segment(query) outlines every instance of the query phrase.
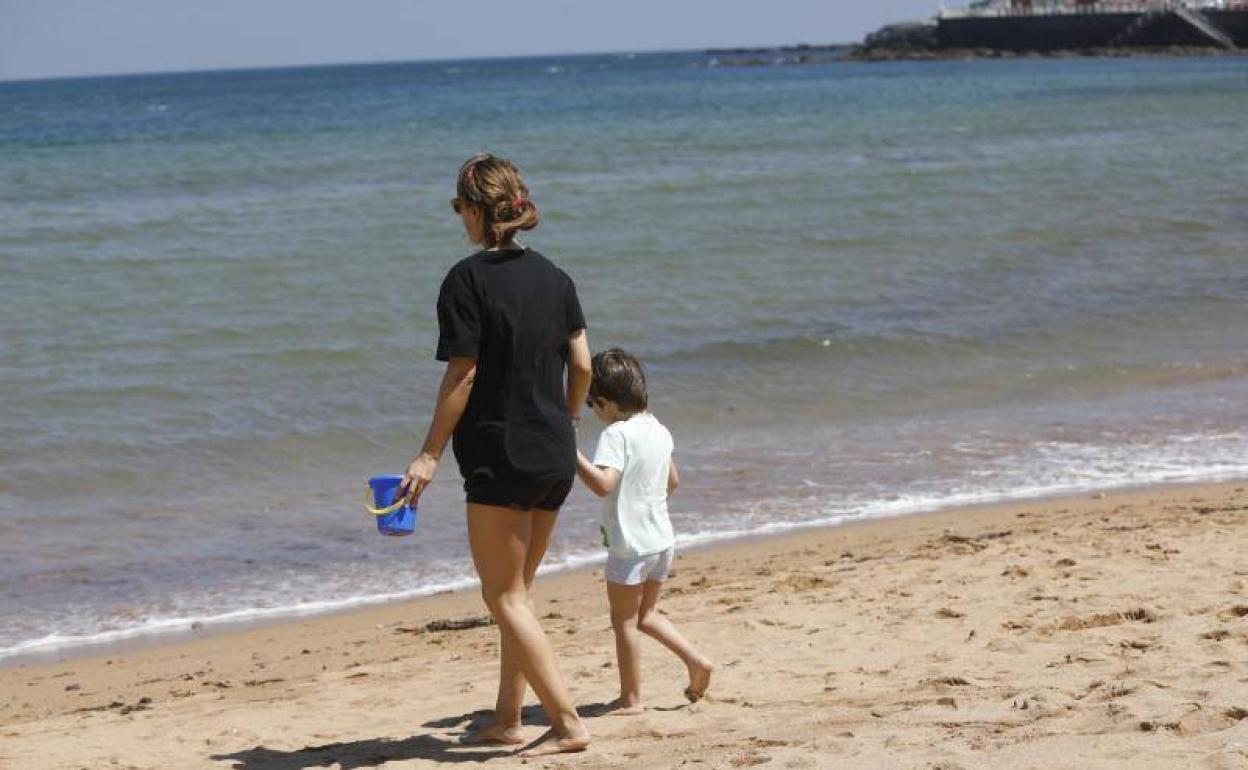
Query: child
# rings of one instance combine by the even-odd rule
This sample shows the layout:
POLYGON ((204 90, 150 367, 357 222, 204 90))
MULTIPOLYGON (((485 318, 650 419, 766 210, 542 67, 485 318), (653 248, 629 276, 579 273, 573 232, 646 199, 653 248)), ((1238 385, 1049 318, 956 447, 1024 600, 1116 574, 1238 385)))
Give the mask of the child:
POLYGON ((690 681, 684 695, 693 703, 704 697, 714 665, 696 650, 657 608, 658 597, 673 560, 674 538, 667 508, 667 498, 680 480, 672 456, 673 442, 669 431, 647 410, 648 400, 644 373, 636 357, 616 348, 594 355, 588 405, 608 427, 602 432, 592 463, 578 451, 578 475, 590 490, 605 499, 601 522, 604 543, 609 549, 606 576, 612 626, 615 634, 621 693, 606 709, 621 716, 644 712, 640 688, 640 633, 645 633, 666 646, 686 664, 690 681))

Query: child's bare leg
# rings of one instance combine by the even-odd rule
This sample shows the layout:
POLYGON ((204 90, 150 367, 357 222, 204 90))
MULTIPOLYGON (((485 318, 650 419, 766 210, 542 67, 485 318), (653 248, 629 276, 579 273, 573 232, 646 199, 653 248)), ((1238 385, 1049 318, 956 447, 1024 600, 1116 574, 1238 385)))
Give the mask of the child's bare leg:
MULTIPOLYGON (((512 646, 505 635, 500 633, 500 678, 495 710, 491 722, 470 731, 461 738, 461 742, 468 744, 520 744, 525 742, 521 732, 521 715, 527 684, 512 646)), ((524 580, 529 605, 536 615, 536 609, 532 599, 532 588, 536 573, 546 552, 557 519, 558 511, 536 509, 530 514, 532 522, 531 536, 526 554, 524 580)))
POLYGON ((663 583, 655 581, 648 581, 643 584, 638 626, 641 631, 658 641, 678 656, 687 667, 689 676, 689 684, 685 691, 686 696, 692 703, 700 700, 708 689, 714 665, 710 660, 697 651, 667 618, 657 611, 657 604, 663 583))
POLYGON ((620 697, 608 706, 609 712, 619 715, 630 715, 642 713, 645 709, 641 699, 640 669, 641 649, 641 636, 638 630, 638 620, 642 597, 642 586, 608 582, 607 586, 612 626, 615 637, 620 684, 620 697))

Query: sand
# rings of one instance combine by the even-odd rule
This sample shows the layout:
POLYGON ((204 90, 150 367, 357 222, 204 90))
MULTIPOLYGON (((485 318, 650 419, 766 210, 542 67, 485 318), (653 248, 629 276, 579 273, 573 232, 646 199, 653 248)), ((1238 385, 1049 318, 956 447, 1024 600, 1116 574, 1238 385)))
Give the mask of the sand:
MULTIPOLYGON (((585 754, 525 762, 498 748, 461 748, 456 737, 494 699, 497 645, 494 627, 436 630, 438 620, 470 621, 484 613, 475 593, 454 594, 95 658, 0 670, 0 768, 247 768, 422 768, 465 762, 501 767, 670 768, 1131 768, 1248 768, 1248 491, 1242 483, 1134 491, 940 513, 741 543, 681 555, 663 608, 719 665, 705 701, 686 704, 683 666, 650 641, 644 663, 647 714, 588 719, 596 741, 585 754)), ((588 709, 617 695, 613 651, 600 570, 540 578, 538 605, 573 696, 588 709)), ((526 734, 536 738, 544 729, 540 707, 526 709, 526 734)))

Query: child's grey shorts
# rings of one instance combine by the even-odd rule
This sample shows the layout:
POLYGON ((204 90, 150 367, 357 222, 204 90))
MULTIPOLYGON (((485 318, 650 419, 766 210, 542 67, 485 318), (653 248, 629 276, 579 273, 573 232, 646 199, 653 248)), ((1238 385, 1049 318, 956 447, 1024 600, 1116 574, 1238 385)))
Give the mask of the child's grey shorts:
POLYGON ((668 576, 674 556, 674 546, 663 551, 646 556, 626 557, 609 554, 605 571, 607 582, 626 585, 639 585, 647 581, 662 582, 668 576))

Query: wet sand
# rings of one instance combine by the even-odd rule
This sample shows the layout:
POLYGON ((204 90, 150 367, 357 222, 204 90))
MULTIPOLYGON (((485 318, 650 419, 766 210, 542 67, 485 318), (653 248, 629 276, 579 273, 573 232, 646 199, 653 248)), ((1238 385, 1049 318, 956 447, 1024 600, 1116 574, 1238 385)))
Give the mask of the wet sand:
MULTIPOLYGON (((707 699, 688 705, 682 664, 649 641, 643 665, 648 712, 637 717, 590 717, 595 742, 585 754, 523 762, 501 748, 461 748, 456 739, 493 702, 498 641, 475 592, 467 592, 88 659, 0 670, 0 768, 46 768, 420 768, 485 760, 491 766, 618 768, 1102 768, 1248 768, 1248 484, 1153 489, 946 512, 740 543, 681 555, 662 608, 718 665, 707 699)), ((538 606, 569 687, 588 713, 617 694, 614 652, 600 570, 540 578, 538 606)), ((535 738, 545 729, 540 707, 526 708, 526 735, 535 738)))

